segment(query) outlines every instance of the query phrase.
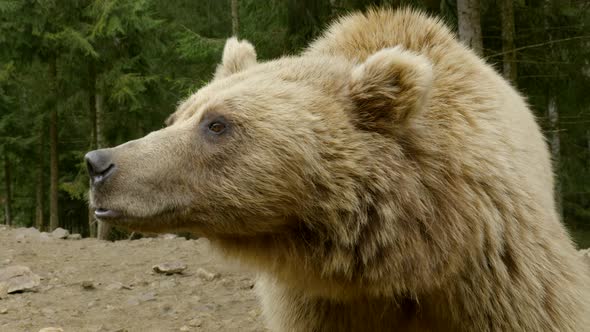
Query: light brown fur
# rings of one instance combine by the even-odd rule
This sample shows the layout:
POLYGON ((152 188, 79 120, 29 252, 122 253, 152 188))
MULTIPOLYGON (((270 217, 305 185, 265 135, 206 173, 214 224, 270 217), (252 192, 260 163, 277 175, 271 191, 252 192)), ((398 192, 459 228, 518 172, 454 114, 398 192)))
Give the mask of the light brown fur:
POLYGON ((221 251, 260 271, 257 287, 271 330, 286 331, 585 331, 590 329, 588 267, 582 263, 555 211, 551 165, 547 147, 532 114, 521 96, 484 62, 459 43, 441 23, 416 12, 380 10, 346 16, 335 23, 299 57, 289 57, 258 64, 248 43, 230 39, 214 80, 183 103, 169 121, 168 127, 140 139, 109 150, 118 169, 108 184, 92 190, 92 205, 123 211, 127 217, 110 222, 134 229, 149 231, 186 230, 207 236, 221 251), (230 121, 230 131, 221 136, 209 136, 201 125, 219 114, 230 121))

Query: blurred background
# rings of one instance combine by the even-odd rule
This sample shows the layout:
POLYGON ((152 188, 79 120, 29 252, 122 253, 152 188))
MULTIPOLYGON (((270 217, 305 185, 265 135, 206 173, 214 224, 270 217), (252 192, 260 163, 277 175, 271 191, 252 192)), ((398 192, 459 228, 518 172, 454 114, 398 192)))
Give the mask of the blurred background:
POLYGON ((88 181, 82 156, 89 150, 116 145, 162 127, 165 119, 181 100, 208 82, 220 58, 225 39, 235 34, 252 42, 262 60, 300 52, 333 19, 354 10, 364 10, 372 6, 414 7, 440 17, 468 44, 527 97, 545 132, 555 163, 557 200, 562 217, 580 247, 590 247, 590 2, 586 0, 307 0, 177 0, 0 0, 0 200, 5 212, 0 222, 17 226, 33 226, 49 232, 59 226, 86 236, 112 237, 123 236, 104 227, 98 229, 87 206, 88 181))

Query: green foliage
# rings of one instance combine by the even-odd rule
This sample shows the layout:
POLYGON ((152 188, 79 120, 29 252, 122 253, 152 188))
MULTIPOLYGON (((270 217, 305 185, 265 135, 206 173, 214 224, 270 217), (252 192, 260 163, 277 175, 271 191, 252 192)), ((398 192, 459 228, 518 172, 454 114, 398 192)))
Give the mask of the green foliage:
POLYGON ((46 34, 46 39, 58 47, 67 48, 73 51, 81 51, 85 55, 89 55, 93 57, 98 57, 98 53, 94 49, 92 45, 88 39, 79 31, 77 31, 70 27, 67 27, 62 30, 56 33, 50 33, 46 34))
POLYGON ((178 41, 176 46, 179 57, 187 60, 196 62, 211 59, 212 56, 219 56, 224 45, 224 40, 219 39, 207 38, 200 35, 183 27, 185 30, 178 33, 177 37, 178 41))

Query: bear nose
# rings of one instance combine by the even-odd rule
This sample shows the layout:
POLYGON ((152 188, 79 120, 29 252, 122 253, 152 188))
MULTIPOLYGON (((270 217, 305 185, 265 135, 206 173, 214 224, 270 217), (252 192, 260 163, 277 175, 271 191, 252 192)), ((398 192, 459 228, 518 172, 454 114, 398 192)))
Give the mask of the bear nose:
POLYGON ((85 159, 87 168, 92 184, 95 185, 105 180, 112 175, 115 169, 115 166, 111 159, 111 155, 108 151, 104 150, 96 150, 89 152, 85 155, 85 159))

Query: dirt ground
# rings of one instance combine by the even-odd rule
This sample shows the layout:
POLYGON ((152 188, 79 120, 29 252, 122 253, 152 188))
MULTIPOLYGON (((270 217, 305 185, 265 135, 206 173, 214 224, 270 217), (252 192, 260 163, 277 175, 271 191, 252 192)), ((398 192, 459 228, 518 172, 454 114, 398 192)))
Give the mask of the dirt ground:
POLYGON ((151 238, 128 241, 107 242, 93 239, 69 240, 35 236, 23 236, 18 230, 0 226, 0 269, 16 265, 26 266, 42 278, 36 291, 9 294, 0 300, 0 332, 38 331, 47 327, 57 327, 67 331, 252 331, 265 331, 259 305, 252 288, 254 282, 253 275, 244 272, 217 257, 209 251, 207 241, 203 239, 198 240, 151 238), (188 266, 182 274, 164 275, 151 270, 154 265, 170 262, 180 262, 188 266))
MULTIPOLYGON (((59 239, 32 229, 14 229, 0 226, 0 282, 4 272, 15 266, 26 266, 35 274, 39 284, 31 291, 9 294, 0 287, 0 332, 40 332, 44 328, 53 327, 59 329, 42 332, 73 331, 111 332, 190 331, 265 331, 261 311, 253 290, 254 280, 253 275, 236 267, 218 257, 209 247, 206 239, 190 240, 180 237, 143 238, 138 240, 110 242, 93 239, 59 239), (164 274, 155 272, 152 267, 165 263, 177 263, 186 267, 181 274, 164 274)), ((580 254, 590 264, 590 249, 580 250, 580 254)))

